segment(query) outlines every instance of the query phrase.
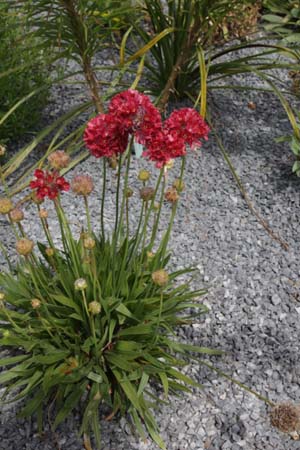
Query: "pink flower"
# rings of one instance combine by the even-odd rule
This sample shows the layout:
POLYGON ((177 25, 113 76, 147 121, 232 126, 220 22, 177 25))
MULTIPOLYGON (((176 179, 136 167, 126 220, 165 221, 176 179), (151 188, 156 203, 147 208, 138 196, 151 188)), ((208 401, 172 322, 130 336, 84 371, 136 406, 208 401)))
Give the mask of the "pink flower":
POLYGON ((96 158, 105 157, 113 157, 113 156, 124 152, 127 146, 128 140, 128 132, 123 125, 118 122, 112 114, 100 114, 89 121, 84 133, 84 141, 87 147, 96 158))
POLYGON ((201 139, 208 140, 208 134, 210 130, 208 126, 205 122, 201 115, 195 110, 191 108, 183 108, 173 112, 164 124, 165 129, 177 133, 180 138, 181 138, 193 149, 201 146, 201 139))
POLYGON ((161 129, 162 125, 161 115, 156 107, 151 102, 149 97, 134 90, 131 89, 120 93, 113 97, 109 105, 109 113, 114 116, 119 123, 126 129, 128 133, 135 135, 137 142, 144 144, 151 139, 156 132, 161 129))
POLYGON ((38 199, 43 199, 47 197, 52 200, 58 197, 61 191, 68 191, 71 185, 66 181, 64 177, 60 176, 58 170, 46 171, 40 169, 36 169, 34 173, 35 179, 30 182, 30 188, 34 190, 38 199))
POLYGON ((186 155, 186 148, 184 140, 178 136, 176 132, 165 130, 167 129, 163 129, 154 136, 153 136, 151 140, 146 143, 146 149, 142 155, 146 157, 150 160, 156 162, 156 167, 161 168, 166 164, 172 159, 186 155))

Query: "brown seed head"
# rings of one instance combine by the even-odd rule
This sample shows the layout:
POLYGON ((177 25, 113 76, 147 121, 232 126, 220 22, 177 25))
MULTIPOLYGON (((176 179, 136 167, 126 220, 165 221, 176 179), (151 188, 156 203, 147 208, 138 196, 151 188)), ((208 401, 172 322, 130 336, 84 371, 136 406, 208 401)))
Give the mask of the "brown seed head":
POLYGON ((48 217, 48 211, 44 209, 40 209, 39 212, 39 217, 42 219, 47 219, 48 217))
POLYGON ((5 155, 6 152, 6 148, 2 145, 0 145, 0 157, 5 155))
POLYGON ((133 196, 133 190, 129 187, 128 186, 125 192, 126 199, 127 198, 129 198, 133 196))
POLYGON ((52 257, 54 255, 55 251, 53 248, 49 247, 48 246, 45 250, 45 252, 48 257, 52 257))
POLYGON ((179 195, 177 189, 173 188, 169 188, 165 193, 165 199, 169 202, 174 203, 178 201, 179 197, 179 195))
POLYGON ((26 238, 21 238, 23 239, 18 240, 16 244, 16 249, 17 251, 20 255, 25 256, 29 255, 32 251, 34 246, 34 242, 33 241, 26 238))
POLYGON ((143 182, 145 182, 149 180, 151 175, 149 171, 145 170, 140 170, 139 174, 138 175, 138 179, 143 182))
POLYGON ((168 282, 168 278, 169 280, 168 274, 163 268, 152 273, 152 279, 154 283, 155 284, 162 287, 166 285, 168 282))
POLYGON ((96 244, 95 240, 94 239, 90 237, 86 237, 83 242, 84 248, 89 249, 89 250, 94 248, 96 244))
POLYGON ((93 181, 91 177, 88 175, 78 175, 73 178, 71 185, 73 192, 77 195, 87 196, 93 191, 94 187, 93 181))
POLYGON ((70 156, 65 152, 61 150, 58 150, 49 155, 48 160, 49 163, 52 168, 58 170, 68 167, 68 166, 70 162, 70 156))
POLYGON ((41 304, 41 301, 39 299, 35 298, 31 300, 31 305, 33 309, 37 309, 40 308, 41 304))
POLYGON ((180 193, 185 189, 185 185, 184 181, 179 179, 175 179, 173 183, 173 188, 174 188, 180 193))
POLYGON ((283 432, 289 433, 295 431, 300 431, 300 407, 289 403, 283 403, 275 406, 271 412, 270 417, 271 415, 271 424, 278 429, 283 432))
POLYGON ((17 223, 22 221, 24 218, 24 214, 22 210, 18 208, 14 208, 14 209, 10 211, 9 215, 12 221, 13 222, 17 223))
POLYGON ((140 198, 144 201, 149 201, 153 199, 155 192, 153 188, 151 187, 143 187, 140 191, 140 198))
POLYGON ((14 206, 11 200, 7 197, 2 197, 4 198, 0 198, 0 214, 7 214, 14 209, 14 206))
POLYGON ((100 313, 101 311, 101 305, 100 303, 96 301, 92 301, 93 302, 89 303, 89 307, 88 305, 89 312, 93 315, 96 315, 100 313))

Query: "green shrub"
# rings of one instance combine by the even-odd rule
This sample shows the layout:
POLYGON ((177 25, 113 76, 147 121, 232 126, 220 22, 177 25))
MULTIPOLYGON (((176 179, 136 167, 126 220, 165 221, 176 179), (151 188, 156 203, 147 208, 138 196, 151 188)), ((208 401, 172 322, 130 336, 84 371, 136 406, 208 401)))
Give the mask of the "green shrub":
MULTIPOLYGON (((36 40, 25 34, 26 26, 25 19, 20 11, 18 15, 12 13, 9 9, 9 2, 1 2, 0 7, 0 107, 0 120, 17 102, 37 89, 44 88, 47 81, 47 74, 45 66, 45 57, 44 53, 40 51, 36 40)), ((45 105, 48 97, 48 89, 41 89, 38 93, 32 96, 16 109, 0 126, 0 141, 5 142, 13 138, 17 138, 27 132, 35 128, 39 122, 42 109, 45 105)))

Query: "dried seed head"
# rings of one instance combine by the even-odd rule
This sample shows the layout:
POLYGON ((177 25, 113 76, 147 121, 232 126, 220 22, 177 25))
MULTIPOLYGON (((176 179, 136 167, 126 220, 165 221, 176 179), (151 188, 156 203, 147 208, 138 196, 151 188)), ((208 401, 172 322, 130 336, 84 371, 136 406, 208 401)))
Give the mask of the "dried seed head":
POLYGON ((175 179, 173 183, 173 188, 174 188, 180 193, 185 189, 185 185, 184 181, 179 179, 175 179))
POLYGON ((96 315, 100 313, 101 311, 101 305, 100 303, 96 301, 92 301, 93 302, 89 303, 89 307, 88 305, 89 312, 93 315, 96 315))
POLYGON ((48 217, 48 211, 44 209, 40 209, 39 212, 39 217, 42 219, 47 219, 48 217))
POLYGON ((33 241, 26 238, 21 238, 23 239, 18 240, 16 244, 16 249, 17 251, 20 255, 25 256, 29 255, 32 251, 34 246, 34 242, 33 241))
POLYGON ((162 287, 163 286, 165 286, 168 282, 169 277, 167 272, 163 269, 161 269, 152 273, 152 279, 154 283, 155 284, 162 287))
POLYGON ((88 175, 78 175, 73 178, 71 185, 73 192, 77 195, 87 196, 93 191, 94 187, 93 181, 91 177, 88 175))
POLYGON ((254 102, 250 101, 249 103, 248 101, 248 108, 252 110, 255 110, 256 108, 256 104, 254 102))
POLYGON ((149 187, 143 187, 140 191, 140 198, 144 201, 149 201, 153 199, 155 192, 153 188, 149 187))
POLYGON ((87 283, 85 279, 84 278, 80 278, 76 280, 75 279, 74 286, 75 290, 83 291, 84 290, 87 288, 87 283))
POLYGON ((126 199, 127 198, 129 198, 133 196, 133 190, 129 187, 128 186, 125 192, 126 199))
POLYGON ((55 252, 53 248, 49 247, 48 246, 45 250, 45 252, 48 257, 52 257, 53 256, 55 252))
POLYGON ((145 170, 140 170, 139 174, 138 175, 138 179, 143 182, 145 182, 149 180, 151 175, 149 171, 145 170))
POLYGON ((108 159, 108 162, 111 169, 116 170, 118 165, 118 160, 116 156, 112 156, 112 157, 108 159))
POLYGON ((33 309, 39 309, 41 305, 41 301, 39 299, 35 298, 31 300, 31 305, 33 309))
POLYGON ((2 197, 4 198, 0 198, 0 214, 7 214, 14 209, 14 206, 11 200, 7 197, 2 197))
POLYGON ((179 195, 177 189, 173 188, 169 188, 165 193, 165 199, 169 202, 174 203, 178 201, 179 197, 179 195))
POLYGON ((17 223, 22 221, 24 218, 24 214, 22 210, 18 208, 14 208, 14 209, 10 211, 9 215, 12 221, 13 222, 17 223))
POLYGON ((2 145, 0 145, 0 157, 5 155, 6 152, 6 148, 2 145))
POLYGON ((271 424, 278 429, 283 432, 289 433, 295 431, 300 431, 300 407, 289 403, 283 403, 275 406, 272 410, 270 415, 271 417, 271 424))
POLYGON ((94 239, 90 237, 86 237, 83 242, 84 248, 89 249, 93 249, 95 247, 96 243, 94 239))
POLYGON ((68 167, 68 166, 70 162, 70 156, 65 152, 61 150, 58 150, 49 155, 48 160, 49 163, 52 168, 58 170, 68 167))

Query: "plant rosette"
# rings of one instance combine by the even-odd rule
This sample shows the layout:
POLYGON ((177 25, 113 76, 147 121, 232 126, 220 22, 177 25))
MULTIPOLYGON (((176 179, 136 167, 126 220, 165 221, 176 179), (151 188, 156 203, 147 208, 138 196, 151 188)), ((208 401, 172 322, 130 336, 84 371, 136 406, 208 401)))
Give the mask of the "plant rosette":
POLYGON ((52 154, 45 169, 37 169, 30 184, 37 213, 45 234, 45 243, 35 243, 27 235, 22 224, 23 214, 14 212, 15 208, 6 186, 7 196, 0 199, 0 211, 10 222, 16 237, 16 248, 20 258, 18 265, 13 267, 5 249, 1 246, 11 270, 0 274, 0 342, 3 348, 13 349, 15 355, 1 360, 0 384, 4 389, 4 400, 9 393, 12 402, 23 398, 26 402, 20 414, 25 417, 36 414, 41 429, 44 407, 51 402, 53 430, 79 405, 83 405, 81 432, 84 437, 86 447, 90 446, 90 434, 94 435, 97 447, 101 448, 99 427, 101 408, 104 404, 111 409, 110 418, 117 414, 128 417, 142 438, 148 433, 160 448, 165 448, 153 415, 154 405, 164 403, 170 394, 189 390, 198 384, 181 370, 187 364, 189 352, 216 354, 220 352, 179 342, 174 337, 176 326, 192 323, 195 317, 208 311, 201 301, 204 290, 193 290, 191 286, 192 275, 182 283, 177 278, 192 271, 188 269, 172 272, 167 269, 170 254, 167 247, 178 203, 183 189, 184 165, 187 148, 196 149, 208 135, 209 128, 197 111, 187 108, 175 111, 165 121, 147 96, 131 89, 112 97, 107 114, 100 114, 89 121, 84 133, 84 141, 91 154, 102 159, 100 234, 94 233, 89 204, 89 196, 95 187, 92 178, 86 174, 76 176, 70 183, 60 174, 69 163, 69 157, 61 150, 52 154), (151 174, 144 170, 139 175, 140 189, 140 213, 136 229, 129 229, 128 214, 132 190, 128 184, 132 154, 131 147, 135 141, 144 146, 143 156, 153 162, 158 173, 156 184, 151 188, 151 174), (69 190, 83 199, 86 215, 86 225, 79 238, 72 235, 66 209, 61 206, 60 196, 69 190), (104 225, 104 213, 108 192, 106 192, 107 170, 112 159, 117 162, 117 186, 114 202, 115 207, 113 233, 108 233, 104 225), (60 231, 61 249, 55 247, 48 223, 48 210, 40 204, 45 201, 53 202, 60 231), (181 176, 168 188, 166 174, 172 160, 181 159, 181 176), (169 224, 162 239, 156 243, 163 203, 171 210, 169 224))

